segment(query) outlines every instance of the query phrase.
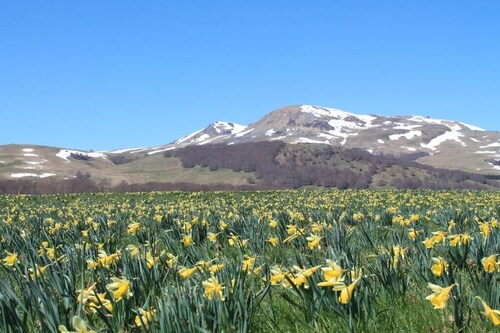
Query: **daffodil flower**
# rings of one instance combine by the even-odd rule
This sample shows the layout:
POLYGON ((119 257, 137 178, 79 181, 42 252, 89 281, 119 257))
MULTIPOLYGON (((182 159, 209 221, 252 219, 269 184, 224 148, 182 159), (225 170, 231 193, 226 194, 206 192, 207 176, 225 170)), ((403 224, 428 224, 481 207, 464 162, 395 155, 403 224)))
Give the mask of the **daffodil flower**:
POLYGON ((60 333, 97 333, 97 331, 88 329, 87 326, 86 322, 78 316, 74 316, 72 320, 72 322, 73 328, 77 331, 68 331, 66 327, 63 325, 59 325, 58 329, 60 333))
POLYGON ((153 309, 149 311, 147 311, 141 308, 139 308, 139 314, 135 317, 134 321, 137 327, 143 327, 143 325, 146 329, 149 328, 149 324, 153 319, 153 317, 156 312, 157 311, 153 309))
POLYGON ((186 279, 193 275, 198 268, 196 266, 191 268, 181 267, 179 268, 178 273, 182 278, 186 279))
POLYGON ((498 264, 496 261, 496 257, 495 255, 491 255, 491 256, 483 258, 482 258, 481 262, 483 266, 483 270, 488 273, 493 273, 498 265, 498 264))
POLYGON ((312 234, 310 236, 305 239, 308 241, 308 246, 310 249, 314 249, 314 248, 318 247, 319 250, 320 248, 320 242, 322 238, 316 235, 312 234))
POLYGON ((105 286, 113 295, 115 301, 117 301, 125 297, 129 298, 128 297, 132 296, 132 292, 130 290, 131 286, 130 281, 125 278, 121 278, 111 277, 112 283, 111 283, 105 286))
POLYGON ((358 284, 362 277, 360 276, 353 281, 352 281, 350 285, 346 286, 343 282, 339 282, 333 289, 335 291, 341 291, 340 295, 339 295, 338 299, 341 304, 348 304, 352 298, 356 285, 358 284))
POLYGON ((18 263, 18 254, 16 253, 8 253, 8 255, 3 259, 1 260, 8 266, 13 266, 17 261, 18 263))
POLYGON ((347 271, 344 269, 339 265, 335 262, 329 259, 326 260, 326 261, 328 265, 327 267, 322 267, 321 269, 323 272, 324 281, 317 284, 321 287, 333 286, 340 282, 340 279, 342 275, 342 274, 347 271))
POLYGON ((255 261, 255 257, 251 257, 246 255, 245 256, 246 259, 242 261, 242 269, 244 272, 248 272, 253 268, 255 261))
POLYGON ((33 273, 33 269, 31 268, 28 269, 30 278, 32 281, 35 279, 35 275, 37 277, 41 277, 44 272, 45 272, 49 265, 44 266, 40 266, 37 264, 35 264, 35 273, 33 273))
POLYGON ((129 224, 127 229, 127 233, 131 235, 135 235, 139 228, 140 228, 141 224, 142 223, 137 222, 129 224))
POLYGON ((432 294, 427 296, 426 299, 430 301, 434 307, 434 309, 442 309, 446 307, 447 303, 448 300, 450 296, 451 290, 454 286, 459 286, 456 283, 451 285, 447 287, 443 287, 430 283, 428 283, 428 287, 435 293, 432 294))
POLYGON ((282 282, 285 277, 285 275, 281 268, 279 266, 275 265, 270 268, 270 279, 271 285, 276 285, 282 282))
POLYGON ((445 271, 448 266, 448 264, 443 258, 439 257, 435 258, 432 258, 432 262, 435 263, 431 266, 431 270, 434 275, 438 277, 442 276, 443 272, 445 271))
POLYGON ((269 237, 267 241, 270 245, 275 246, 279 243, 279 241, 278 237, 269 237))
POLYGON ((222 286, 224 285, 219 283, 216 277, 212 277, 207 280, 202 282, 202 284, 204 288, 204 295, 210 300, 214 298, 214 297, 219 300, 223 301, 224 300, 223 291, 224 287, 222 286))
POLYGON ((486 316, 489 321, 495 326, 499 326, 500 324, 500 310, 497 310, 493 309, 485 302, 479 297, 477 296, 476 298, 480 299, 484 310, 485 311, 480 313, 486 316))

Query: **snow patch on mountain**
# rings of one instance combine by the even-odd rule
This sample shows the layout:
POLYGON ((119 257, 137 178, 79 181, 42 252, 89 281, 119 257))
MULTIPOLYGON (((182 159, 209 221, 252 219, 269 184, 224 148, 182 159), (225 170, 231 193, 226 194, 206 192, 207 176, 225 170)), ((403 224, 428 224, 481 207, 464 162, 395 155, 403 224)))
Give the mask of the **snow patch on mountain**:
POLYGON ((267 136, 271 136, 275 134, 277 132, 273 129, 269 129, 271 130, 266 131, 265 135, 267 136))
POLYGON ((154 150, 147 153, 147 155, 151 155, 156 154, 158 153, 167 151, 175 149, 176 147, 172 146, 174 147, 169 147, 162 149, 154 150))
POLYGON ((246 126, 231 122, 218 121, 211 124, 205 128, 194 132, 172 143, 177 145, 196 144, 205 144, 210 142, 218 138, 223 138, 242 133, 247 127, 246 126))
POLYGON ((248 134, 254 130, 252 127, 251 129, 244 131, 239 132, 234 135, 234 137, 241 137, 248 134))
POLYGON ((127 152, 134 153, 132 152, 140 151, 148 148, 144 147, 137 147, 135 148, 130 148, 120 149, 106 152, 108 153, 115 154, 119 154, 127 152))
POLYGON ((485 131, 485 130, 476 126, 465 123, 452 121, 451 120, 437 119, 427 117, 417 116, 413 116, 409 119, 412 121, 419 122, 424 122, 432 124, 438 124, 447 126, 454 131, 458 131, 463 129, 464 127, 467 129, 477 131, 485 131), (446 123, 455 123, 455 125, 449 125, 446 123))
POLYGON ((500 147, 500 142, 494 142, 492 143, 484 146, 480 146, 480 148, 485 148, 496 147, 500 147))
POLYGON ((225 132, 231 132, 227 134, 235 134, 241 132, 246 129, 247 126, 246 126, 231 122, 227 122, 219 121, 212 124, 212 125, 218 133, 226 134, 225 132))
POLYGON ((427 144, 421 143, 421 147, 433 150, 434 150, 438 149, 436 147, 442 143, 446 141, 455 141, 459 143, 463 146, 467 146, 465 144, 460 138, 464 136, 464 135, 457 131, 447 131, 445 133, 434 138, 428 143, 427 144))
POLYGON ((278 136, 280 137, 275 137, 270 139, 270 141, 276 141, 284 139, 288 137, 289 136, 278 136))
POLYGON ((316 140, 304 137, 301 137, 296 140, 295 139, 292 143, 296 144, 299 143, 306 143, 323 144, 329 144, 329 142, 328 140, 324 141, 316 140))
POLYGON ((318 118, 324 117, 328 117, 346 121, 351 124, 347 125, 352 128, 366 127, 370 127, 373 120, 378 118, 370 115, 359 115, 332 108, 327 108, 310 105, 301 105, 301 112, 309 113, 318 118), (354 125, 356 118, 360 120, 365 123, 365 126, 359 126, 354 125))
POLYGON ((476 151, 473 153, 480 154, 495 154, 498 152, 496 151, 476 151))
POLYGON ((55 155, 67 161, 67 162, 71 162, 67 159, 71 156, 71 154, 81 155, 93 158, 100 158, 107 159, 107 157, 105 153, 99 152, 87 152, 75 150, 62 149, 55 155))
POLYGON ((201 129, 201 130, 196 131, 186 136, 181 138, 174 142, 174 144, 181 144, 186 142, 190 139, 203 131, 205 129, 201 129))
POLYGON ((471 130, 478 131, 485 131, 485 130, 479 127, 465 123, 460 122, 460 124, 471 130))
POLYGON ((48 177, 57 176, 57 174, 51 173, 33 174, 35 173, 13 173, 10 175, 13 179, 14 178, 33 177, 44 178, 48 177))
MULTIPOLYGON (((414 128, 419 128, 423 126, 421 125, 409 125, 402 123, 395 123, 397 126, 392 127, 395 129, 402 130, 411 130, 409 131, 416 129, 414 128)), ((388 122, 391 123, 393 122, 388 122)))

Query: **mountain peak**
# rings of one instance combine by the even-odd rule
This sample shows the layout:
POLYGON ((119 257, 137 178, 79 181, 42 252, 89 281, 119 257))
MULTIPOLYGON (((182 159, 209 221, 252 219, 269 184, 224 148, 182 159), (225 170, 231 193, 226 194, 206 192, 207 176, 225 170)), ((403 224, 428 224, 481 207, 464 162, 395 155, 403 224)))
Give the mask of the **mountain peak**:
POLYGON ((247 126, 242 125, 232 122, 221 121, 217 121, 210 124, 205 128, 192 133, 175 141, 173 144, 178 145, 200 144, 204 144, 209 143, 217 139, 239 133, 245 130, 247 126))

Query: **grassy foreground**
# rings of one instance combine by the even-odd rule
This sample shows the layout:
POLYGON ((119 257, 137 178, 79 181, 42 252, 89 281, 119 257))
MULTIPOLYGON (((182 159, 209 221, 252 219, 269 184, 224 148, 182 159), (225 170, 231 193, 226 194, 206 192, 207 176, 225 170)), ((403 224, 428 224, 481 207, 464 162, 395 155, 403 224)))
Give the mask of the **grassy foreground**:
POLYGON ((496 332, 500 326, 500 192, 456 191, 407 191, 334 190, 330 191, 284 191, 237 193, 159 193, 34 196, 0 196, 0 332, 357 332, 496 332))

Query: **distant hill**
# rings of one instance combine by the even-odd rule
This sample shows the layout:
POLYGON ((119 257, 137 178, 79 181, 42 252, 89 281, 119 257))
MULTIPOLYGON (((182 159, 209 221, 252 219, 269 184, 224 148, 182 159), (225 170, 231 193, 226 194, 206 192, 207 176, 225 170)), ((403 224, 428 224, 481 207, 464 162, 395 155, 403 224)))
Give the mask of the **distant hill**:
POLYGON ((22 188, 35 192, 65 192, 84 191, 75 184, 85 183, 89 190, 136 190, 154 188, 196 189, 219 188, 245 189, 314 186, 339 187, 470 188, 498 188, 500 173, 500 132, 483 130, 474 126, 450 120, 434 119, 422 116, 400 116, 360 115, 335 109, 306 105, 286 107, 273 111, 258 121, 246 126, 230 122, 215 122, 206 127, 163 146, 131 148, 98 152, 32 145, 0 145, 0 192, 26 192, 22 188))

